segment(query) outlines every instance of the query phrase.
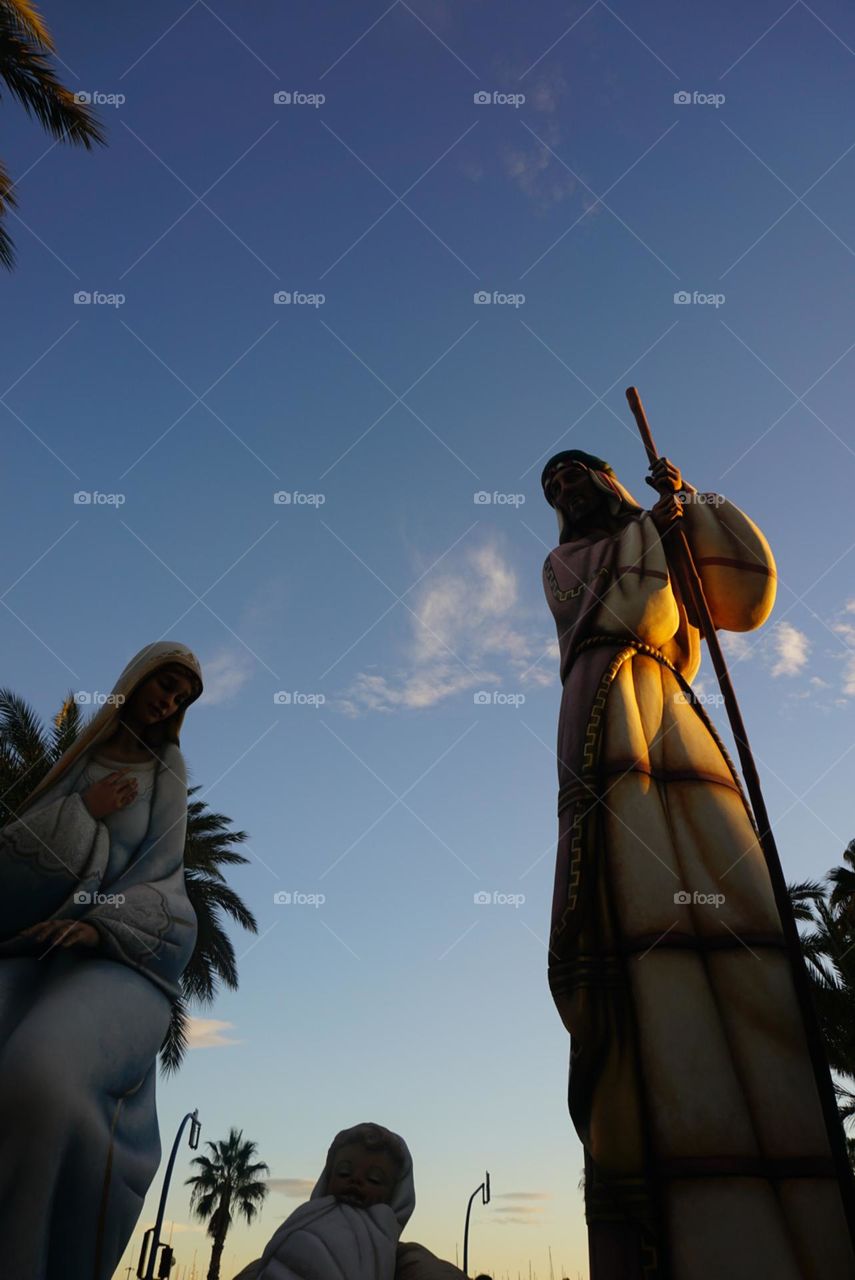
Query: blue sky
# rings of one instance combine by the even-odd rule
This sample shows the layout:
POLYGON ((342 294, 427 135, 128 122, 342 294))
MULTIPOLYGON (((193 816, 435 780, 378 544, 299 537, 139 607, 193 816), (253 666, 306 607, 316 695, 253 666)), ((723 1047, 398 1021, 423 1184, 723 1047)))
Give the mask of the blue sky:
MULTIPOLYGON (((472 1265, 498 1274, 528 1272, 587 1275, 579 1147, 565 1110, 567 1039, 549 999, 544 966, 555 840, 554 740, 559 698, 554 637, 539 578, 556 526, 538 491, 541 462, 558 447, 583 447, 607 457, 636 497, 647 499, 644 458, 623 394, 639 385, 659 446, 698 487, 723 493, 754 517, 772 543, 781 577, 771 624, 728 645, 788 878, 820 877, 855 833, 851 796, 855 639, 852 397, 855 263, 854 14, 840 1, 682 6, 450 0, 309 4, 153 3, 112 14, 85 0, 71 13, 45 3, 69 88, 99 96, 110 145, 91 154, 55 145, 6 101, 3 158, 17 179, 17 271, 1 280, 9 322, 0 360, 8 484, 2 511, 7 583, 0 613, 8 683, 48 718, 69 689, 107 692, 130 656, 149 641, 172 636, 199 653, 208 689, 187 717, 182 748, 208 803, 249 833, 247 866, 233 880, 259 918, 260 938, 236 935, 242 986, 200 1014, 194 1049, 177 1079, 160 1083, 159 1113, 165 1149, 183 1112, 198 1105, 206 1140, 237 1126, 256 1141, 276 1180, 258 1225, 233 1229, 223 1276, 250 1260, 318 1174, 335 1131, 368 1118, 401 1131, 414 1151, 418 1204, 407 1234, 454 1261, 468 1195, 490 1168, 494 1202, 473 1212, 472 1265), (274 893, 325 895, 321 905, 275 903, 274 893), (477 907, 476 892, 525 898, 477 907)), ((181 1268, 209 1247, 188 1216, 183 1152, 169 1204, 181 1268)), ((152 1221, 158 1178, 139 1224, 152 1221)))

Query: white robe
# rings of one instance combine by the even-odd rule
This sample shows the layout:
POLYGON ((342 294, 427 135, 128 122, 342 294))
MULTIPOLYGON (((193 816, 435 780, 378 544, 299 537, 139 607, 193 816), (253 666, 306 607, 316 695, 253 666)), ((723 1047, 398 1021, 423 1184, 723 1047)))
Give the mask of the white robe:
POLYGON ((327 1163, 307 1202, 300 1206, 281 1224, 268 1243, 255 1273, 256 1280, 395 1280, 398 1238, 416 1206, 411 1154, 400 1135, 392 1135, 400 1145, 404 1160, 388 1202, 365 1208, 342 1202, 327 1192, 331 1164, 338 1142, 355 1130, 347 1130, 338 1136, 328 1152, 327 1163))
POLYGON ((110 1280, 131 1235, 161 1156, 155 1101, 156 1057, 170 1023, 171 1004, 195 942, 196 922, 184 888, 183 853, 187 822, 186 775, 180 749, 172 743, 163 754, 167 765, 139 771, 140 793, 135 803, 98 822, 90 815, 80 793, 112 768, 95 766, 86 752, 19 819, 0 830, 0 1002, 0 1273, 11 1280, 110 1280), (48 947, 17 936, 22 928, 53 917, 90 921, 101 934, 98 949, 48 947))
POLYGON ((267 1246, 257 1280, 394 1280, 398 1238, 401 1228, 392 1209, 385 1203, 367 1209, 340 1202, 331 1194, 300 1205, 280 1227, 267 1246))

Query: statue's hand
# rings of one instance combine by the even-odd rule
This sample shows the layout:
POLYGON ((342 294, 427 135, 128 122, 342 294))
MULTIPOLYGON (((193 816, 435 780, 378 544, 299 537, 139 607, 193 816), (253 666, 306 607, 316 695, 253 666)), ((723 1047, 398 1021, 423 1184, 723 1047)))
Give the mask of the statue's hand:
POLYGON ((668 529, 683 517, 683 503, 675 492, 666 491, 651 510, 651 517, 660 535, 664 535, 668 529))
POLYGON ((18 936, 32 938, 34 941, 52 946, 57 945, 66 948, 76 945, 80 945, 90 948, 98 946, 100 940, 98 932, 93 926, 83 921, 57 919, 36 924, 22 931, 18 936))
POLYGON ((131 766, 125 766, 94 783, 82 794, 82 798, 92 817, 98 820, 128 805, 136 798, 138 786, 136 777, 125 777, 131 766))
POLYGON ((649 476, 645 478, 647 483, 661 493, 668 491, 675 492, 683 488, 683 483, 680 469, 665 457, 660 457, 651 466, 649 476))

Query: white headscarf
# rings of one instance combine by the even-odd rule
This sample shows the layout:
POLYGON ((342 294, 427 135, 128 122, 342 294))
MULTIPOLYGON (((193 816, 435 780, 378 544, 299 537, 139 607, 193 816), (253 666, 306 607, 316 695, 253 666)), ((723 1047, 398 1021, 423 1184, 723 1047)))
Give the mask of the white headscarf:
POLYGON ((581 450, 563 450, 548 460, 543 469, 541 482, 546 500, 555 509, 559 528, 559 542, 563 542, 568 532, 568 519, 566 513, 552 502, 547 488, 556 467, 571 464, 583 467, 588 473, 597 489, 606 496, 608 509, 613 517, 624 511, 634 515, 642 514, 643 509, 617 477, 610 465, 602 459, 581 450))
POLYGON ((193 676, 194 691, 187 702, 178 707, 175 713, 162 723, 164 739, 179 745, 179 736, 187 706, 201 695, 203 688, 202 672, 199 661, 188 647, 175 641, 160 641, 146 645, 128 662, 115 684, 107 701, 86 725, 75 741, 55 763, 47 774, 28 796, 18 815, 23 813, 43 791, 54 785, 81 754, 112 736, 118 726, 122 708, 132 695, 137 686, 164 665, 179 664, 193 676))

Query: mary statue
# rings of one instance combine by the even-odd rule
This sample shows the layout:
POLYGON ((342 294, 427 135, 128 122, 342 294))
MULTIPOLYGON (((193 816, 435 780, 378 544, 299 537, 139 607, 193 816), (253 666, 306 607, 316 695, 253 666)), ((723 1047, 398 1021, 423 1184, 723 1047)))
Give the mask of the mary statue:
POLYGON ((196 938, 197 922, 185 890, 183 859, 187 819, 186 770, 178 739, 186 708, 204 689, 199 662, 187 647, 168 640, 145 646, 125 667, 103 707, 29 795, 17 818, 0 830, 0 1247, 3 1275, 18 1280, 110 1280, 131 1235, 161 1155, 155 1103, 156 1061, 196 938))

